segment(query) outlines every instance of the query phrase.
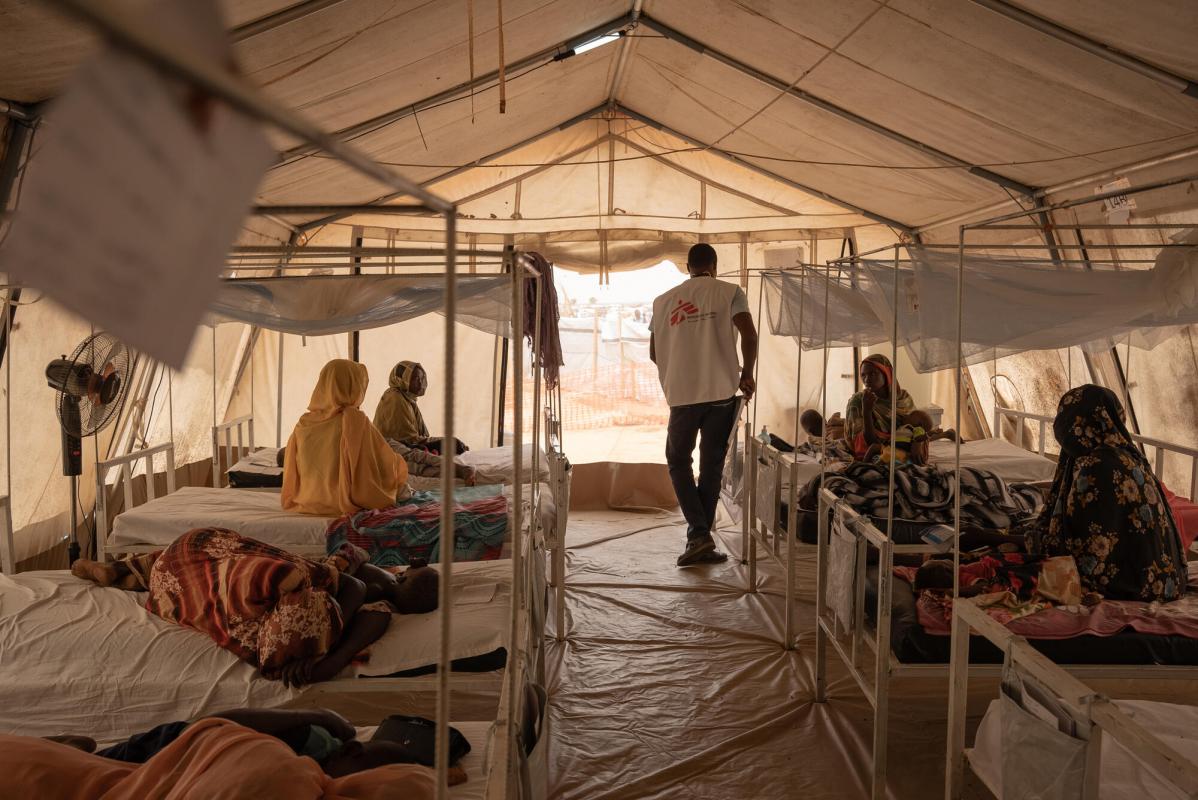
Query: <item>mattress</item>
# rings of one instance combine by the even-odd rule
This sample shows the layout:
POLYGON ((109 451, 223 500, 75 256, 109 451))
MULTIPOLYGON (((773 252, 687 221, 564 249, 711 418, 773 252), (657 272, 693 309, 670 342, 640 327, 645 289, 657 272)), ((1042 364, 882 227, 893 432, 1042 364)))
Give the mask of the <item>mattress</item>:
MULTIPOLYGON (((1028 639, 1031 645, 1057 664, 1145 665, 1198 665, 1198 640, 1181 636, 1148 634, 1125 630, 1112 636, 1083 635, 1064 639, 1028 639)), ((950 658, 951 636, 929 634, 918 622, 915 591, 907 581, 896 579, 892 582, 891 649, 900 662, 908 664, 947 664, 950 658)), ((1002 663, 1004 654, 984 637, 973 635, 970 640, 969 659, 971 663, 1002 663)), ((876 585, 876 566, 870 566, 867 573, 866 612, 872 621, 875 617, 877 604, 876 585)))
MULTIPOLYGON (((113 741, 168 721, 194 718, 228 708, 281 706, 309 691, 288 689, 281 682, 267 680, 253 667, 215 645, 205 634, 167 622, 144 610, 140 594, 101 588, 73 577, 66 571, 41 571, 0 577, 0 733, 42 736, 66 732, 82 733, 103 741, 113 741)), ((451 653, 454 659, 474 657, 504 646, 508 629, 511 561, 493 561, 455 565, 454 592, 467 586, 492 585, 493 591, 462 592, 454 606, 451 653)), ((388 674, 437 662, 437 613, 424 615, 393 615, 388 631, 371 649, 368 664, 348 668, 336 681, 351 684, 357 675, 388 674)))
MULTIPOLYGON (((227 471, 234 484, 243 487, 281 486, 282 469, 277 463, 278 448, 261 448, 242 458, 227 471)), ((471 450, 457 457, 458 462, 475 468, 477 473, 476 484, 510 484, 514 482, 514 463, 512 446, 471 450)), ((523 478, 525 483, 531 482, 533 450, 531 443, 524 446, 523 478)), ((550 478, 547 463, 542 453, 539 466, 540 480, 546 481, 550 478)))
MULTIPOLYGON (((1186 796, 1153 770, 1135 758, 1126 748, 1109 736, 1103 736, 1101 744, 1098 800, 1185 800, 1186 796)), ((1163 742, 1191 761, 1198 764, 1198 740, 1193 735, 1198 726, 1198 708, 1162 702, 1115 700, 1115 704, 1163 742)), ((978 729, 974 747, 969 758, 971 766, 985 784, 1001 796, 1004 744, 1013 748, 1008 755, 1014 764, 1028 765, 1036 763, 1035 753, 1018 751, 1020 743, 1006 743, 1002 737, 1003 715, 1012 711, 1010 706, 996 699, 991 705, 978 729)))
MULTIPOLYGON (((493 723, 485 721, 469 721, 465 722, 451 722, 451 727, 459 731, 471 746, 470 752, 459 761, 459 766, 465 771, 468 778, 466 782, 450 788, 449 795, 456 800, 482 800, 486 795, 486 753, 490 740, 493 723)), ((359 741, 368 741, 373 735, 378 726, 357 727, 357 737, 359 741)))
MULTIPOLYGON (((514 468, 513 449, 511 445, 503 447, 478 449, 468 451, 458 457, 458 462, 475 468, 477 472, 476 483, 500 483, 509 484, 514 481, 514 468)), ((525 444, 523 450, 523 474, 524 482, 530 482, 532 474, 532 462, 534 450, 531 444, 525 444)), ((549 480, 549 469, 543 453, 540 457, 538 480, 543 481, 549 480)))
MULTIPOLYGON (((1021 483, 1049 481, 1055 476, 1056 461, 1026 450, 1003 439, 992 438, 961 443, 961 462, 963 466, 991 471, 1009 483, 1021 483)), ((956 443, 938 439, 930 444, 930 461, 951 471, 955 462, 956 443)))
MULTIPOLYGON (((202 527, 220 527, 236 531, 242 535, 287 549, 303 548, 307 552, 323 552, 327 526, 334 518, 298 514, 282 511, 278 492, 206 487, 183 487, 168 495, 156 498, 119 514, 114 521, 107 548, 119 552, 121 548, 146 545, 165 547, 187 531, 202 527)), ((556 521, 556 508, 547 487, 542 487, 541 525, 553 525, 556 521)), ((503 491, 511 503, 513 495, 512 487, 504 487, 503 491)), ((526 521, 529 501, 525 494, 524 503, 526 521)))

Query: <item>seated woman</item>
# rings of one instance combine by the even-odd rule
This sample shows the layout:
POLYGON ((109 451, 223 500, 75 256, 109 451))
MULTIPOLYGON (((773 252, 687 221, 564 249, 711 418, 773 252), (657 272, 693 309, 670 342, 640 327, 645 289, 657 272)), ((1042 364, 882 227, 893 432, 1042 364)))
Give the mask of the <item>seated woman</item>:
POLYGON ((294 686, 331 679, 361 651, 381 637, 389 625, 392 609, 401 613, 428 613, 437 607, 439 573, 422 563, 413 565, 401 578, 364 562, 367 555, 358 548, 340 549, 337 555, 316 562, 221 528, 190 530, 164 550, 107 563, 79 560, 72 567, 73 575, 107 586, 148 591, 147 610, 169 621, 206 633, 220 646, 260 669, 264 676, 294 686))
POLYGON ((896 412, 898 425, 904 424, 906 417, 915 410, 911 396, 896 383, 892 364, 884 355, 875 354, 867 357, 860 363, 860 376, 864 389, 851 397, 846 407, 845 420, 845 437, 855 457, 859 460, 865 459, 869 448, 876 444, 880 445, 890 438, 892 403, 896 412))
POLYGON ((1113 391, 1090 383, 1070 390, 1061 398, 1053 428, 1062 452, 1044 512, 1029 533, 1029 550, 1046 556, 1073 555, 1085 588, 1110 599, 1168 601, 1181 597, 1186 585, 1186 563, 1179 534, 1161 487, 1143 453, 1134 444, 1126 428, 1124 409, 1113 391))
MULTIPOLYGON (((389 388, 380 398, 373 421, 376 428, 388 439, 397 441, 409 447, 426 450, 443 456, 445 447, 442 439, 430 437, 429 431, 418 405, 418 399, 427 392, 428 382, 427 375, 421 364, 410 361, 401 361, 390 371, 389 388)), ((456 438, 453 443, 454 455, 459 455, 469 449, 456 438)))
POLYGON ((353 741, 345 757, 335 759, 333 768, 298 754, 280 738, 216 716, 192 723, 173 741, 142 764, 112 760, 63 744, 34 737, 0 735, 0 798, 104 798, 108 800, 140 800, 144 798, 215 798, 252 797, 258 800, 379 799, 431 800, 436 794, 435 773, 426 767, 396 761, 400 754, 393 744, 368 748, 353 741))
POLYGON ((407 464, 387 443, 359 407, 365 395, 368 379, 366 367, 360 363, 336 358, 323 367, 311 397, 307 412, 299 420, 286 446, 281 503, 284 510, 323 516, 338 516, 368 509, 380 509, 393 506, 408 477, 407 464))

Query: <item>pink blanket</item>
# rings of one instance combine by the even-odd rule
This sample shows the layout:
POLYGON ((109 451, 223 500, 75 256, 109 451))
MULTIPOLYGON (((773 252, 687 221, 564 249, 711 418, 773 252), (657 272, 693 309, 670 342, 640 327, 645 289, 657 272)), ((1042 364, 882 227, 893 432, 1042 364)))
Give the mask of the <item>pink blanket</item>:
POLYGON ((1198 506, 1189 499, 1176 495, 1162 484, 1166 500, 1173 514, 1183 546, 1183 551, 1189 549, 1198 535, 1198 506))
MULTIPOLYGON (((1152 635, 1176 635, 1198 639, 1198 562, 1190 562, 1188 592, 1178 600, 1169 603, 1107 600, 1094 607, 1053 607, 1010 621, 1002 620, 1013 633, 1029 639, 1065 639, 1081 635, 1112 636, 1126 629, 1152 635)), ((935 635, 951 635, 952 598, 923 591, 916 603, 919 622, 927 633, 935 635)), ((994 615, 1002 612, 996 609, 994 615)))

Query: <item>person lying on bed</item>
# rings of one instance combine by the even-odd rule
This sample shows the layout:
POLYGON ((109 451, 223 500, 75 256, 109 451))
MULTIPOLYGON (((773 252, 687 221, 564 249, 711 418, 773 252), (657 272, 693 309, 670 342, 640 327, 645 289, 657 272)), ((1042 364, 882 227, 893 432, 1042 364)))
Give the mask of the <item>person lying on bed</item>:
POLYGON ((345 359, 334 359, 323 367, 311 396, 307 412, 300 419, 290 437, 285 451, 281 506, 286 511, 333 517, 369 509, 380 509, 393 506, 409 475, 405 461, 395 453, 359 407, 364 397, 368 383, 368 374, 365 365, 345 359))
POLYGON ((1052 429, 1062 450, 1044 511, 1029 532, 1029 551, 1048 556, 1072 555, 1076 561, 1084 587, 1109 599, 1167 601, 1179 598, 1186 589, 1186 562, 1177 528, 1159 482, 1142 452, 1136 447, 1125 425, 1125 411, 1113 391, 1090 383, 1067 391, 1061 399, 1052 429))
POLYGON ((145 609, 167 620, 203 632, 220 646, 260 669, 264 676, 294 686, 331 679, 387 630, 393 609, 399 613, 429 613, 437 608, 439 574, 420 561, 399 577, 366 563, 366 553, 357 547, 342 548, 337 554, 317 562, 224 529, 208 528, 189 531, 163 550, 106 563, 81 560, 72 565, 72 574, 104 586, 149 591, 145 609))
MULTIPOLYGON (((398 441, 410 447, 423 449, 442 456, 446 448, 441 438, 432 438, 418 405, 418 399, 424 395, 428 387, 427 374, 421 364, 410 361, 401 361, 392 369, 389 379, 389 387, 380 398, 373 420, 375 426, 386 438, 398 441)), ((459 455, 469 449, 459 440, 453 439, 453 455, 459 455)))
MULTIPOLYGON (((133 764, 144 764, 173 743, 191 726, 205 719, 223 719, 282 741, 296 755, 309 757, 318 763, 327 775, 336 778, 387 764, 419 763, 422 755, 405 744, 397 727, 384 722, 369 741, 358 741, 356 728, 338 713, 328 709, 263 709, 241 708, 204 716, 197 720, 164 723, 106 748, 98 749, 95 739, 81 735, 65 735, 42 737, 107 759, 133 764)), ((461 767, 450 767, 450 785, 458 784, 468 779, 461 767)))
POLYGON ((177 738, 142 764, 127 763, 92 754, 67 745, 35 737, 0 735, 0 797, 126 800, 149 798, 254 798, 258 800, 316 800, 321 797, 342 800, 381 800, 388 798, 431 800, 436 794, 435 772, 421 765, 394 763, 381 748, 360 758, 341 760, 337 770, 328 770, 309 757, 299 755, 279 737, 221 718, 207 718, 187 726, 177 738))

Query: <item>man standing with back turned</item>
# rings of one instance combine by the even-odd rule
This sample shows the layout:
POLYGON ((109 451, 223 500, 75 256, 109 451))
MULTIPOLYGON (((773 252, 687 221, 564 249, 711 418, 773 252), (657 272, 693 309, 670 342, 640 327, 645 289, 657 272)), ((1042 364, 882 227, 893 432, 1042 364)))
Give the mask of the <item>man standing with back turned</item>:
POLYGON ((727 560, 726 554, 717 551, 712 535, 728 442, 739 413, 738 388, 747 399, 756 391, 753 376, 758 340, 745 293, 738 286, 716 279, 717 256, 714 248, 702 242, 689 249, 687 264, 690 279, 654 299, 649 356, 658 367, 660 382, 671 410, 668 428, 666 454, 670 477, 682 512, 688 524, 686 549, 676 562, 680 566, 727 560), (700 453, 699 479, 695 481, 692 456, 698 436, 700 453), (742 359, 738 361, 736 339, 739 331, 742 359))

